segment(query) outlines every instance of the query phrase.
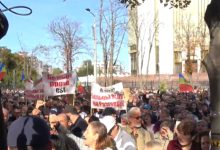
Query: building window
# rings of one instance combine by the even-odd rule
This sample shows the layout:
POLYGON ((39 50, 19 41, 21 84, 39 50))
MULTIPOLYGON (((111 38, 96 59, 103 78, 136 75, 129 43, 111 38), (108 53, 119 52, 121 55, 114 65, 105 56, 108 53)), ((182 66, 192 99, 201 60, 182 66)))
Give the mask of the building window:
POLYGON ((175 63, 174 69, 174 73, 177 73, 175 74, 180 73, 182 72, 182 63, 175 63))

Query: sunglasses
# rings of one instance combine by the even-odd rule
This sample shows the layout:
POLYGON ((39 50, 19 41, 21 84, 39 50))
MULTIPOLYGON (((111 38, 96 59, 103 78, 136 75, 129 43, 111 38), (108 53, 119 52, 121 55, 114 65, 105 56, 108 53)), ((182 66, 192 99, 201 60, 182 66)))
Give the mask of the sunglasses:
POLYGON ((142 119, 142 116, 136 116, 138 117, 131 117, 134 118, 137 120, 142 119))

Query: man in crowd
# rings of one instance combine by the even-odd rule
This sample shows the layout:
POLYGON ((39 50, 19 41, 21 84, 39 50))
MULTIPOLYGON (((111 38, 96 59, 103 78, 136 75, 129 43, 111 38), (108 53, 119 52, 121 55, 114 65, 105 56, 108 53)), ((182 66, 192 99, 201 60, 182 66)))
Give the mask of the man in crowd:
POLYGON ((115 112, 114 108, 106 108, 103 112, 103 118, 100 118, 100 122, 104 124, 106 126, 108 134, 113 138, 116 143, 116 146, 118 150, 136 150, 136 147, 135 142, 132 136, 130 135, 117 124, 116 119, 116 110, 115 112))
POLYGON ((133 136, 136 142, 137 148, 139 150, 143 150, 145 144, 153 139, 153 136, 146 130, 142 127, 141 126, 142 121, 142 117, 140 108, 136 107, 132 107, 128 112, 127 114, 128 118, 128 125, 126 129, 129 134, 133 136))
POLYGON ((88 125, 84 119, 79 115, 77 111, 73 106, 69 105, 66 106, 64 111, 67 116, 69 117, 71 124, 69 129, 72 133, 78 137, 82 137, 82 136, 88 125))

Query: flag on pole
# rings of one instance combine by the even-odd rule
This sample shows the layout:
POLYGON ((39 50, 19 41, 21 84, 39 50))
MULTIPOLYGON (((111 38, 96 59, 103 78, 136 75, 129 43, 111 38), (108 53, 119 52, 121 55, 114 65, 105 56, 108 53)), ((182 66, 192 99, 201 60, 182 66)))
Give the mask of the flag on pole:
POLYGON ((6 70, 5 65, 4 63, 0 62, 0 80, 2 80, 6 74, 6 70))
POLYGON ((21 78, 22 82, 23 81, 25 80, 25 76, 24 71, 22 71, 21 78))
POLYGON ((191 81, 186 80, 186 79, 181 72, 180 74, 179 72, 179 91, 182 92, 192 92, 193 91, 193 87, 190 82, 191 81))

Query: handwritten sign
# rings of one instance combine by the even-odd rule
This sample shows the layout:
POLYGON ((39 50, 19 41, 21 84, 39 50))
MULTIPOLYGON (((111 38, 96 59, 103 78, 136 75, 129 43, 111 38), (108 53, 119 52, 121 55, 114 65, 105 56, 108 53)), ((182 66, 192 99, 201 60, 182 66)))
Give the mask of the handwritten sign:
POLYGON ((123 91, 123 87, 122 83, 119 83, 112 86, 107 87, 103 87, 95 83, 92 84, 91 97, 91 106, 92 108, 103 109, 107 107, 112 107, 118 110, 125 110, 126 108, 126 103, 124 100, 123 91))
POLYGON ((76 74, 72 73, 74 74, 63 74, 56 76, 51 75, 47 74, 43 75, 44 91, 44 95, 47 96, 55 96, 59 95, 74 94, 76 85, 76 74))

